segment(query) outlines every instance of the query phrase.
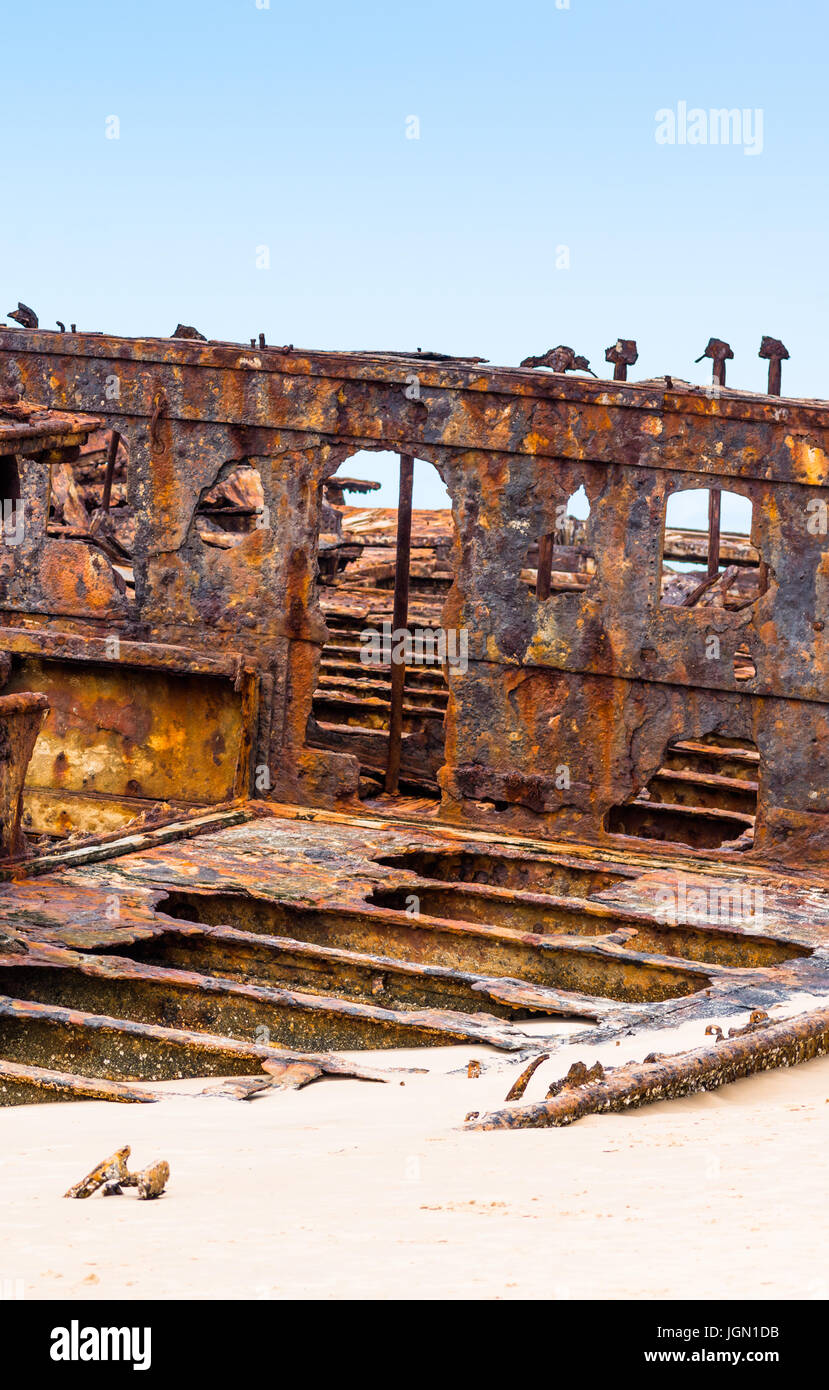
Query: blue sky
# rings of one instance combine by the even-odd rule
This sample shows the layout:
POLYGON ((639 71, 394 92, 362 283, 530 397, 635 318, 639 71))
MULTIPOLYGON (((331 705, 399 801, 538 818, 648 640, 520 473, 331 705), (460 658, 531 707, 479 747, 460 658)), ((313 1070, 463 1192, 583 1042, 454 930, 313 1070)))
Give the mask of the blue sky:
MULTIPOLYGON (((256 0, 43 0, 5 9, 3 24, 4 211, 0 227, 0 310, 23 298, 49 327, 57 320, 127 334, 169 334, 180 320, 213 337, 246 340, 264 330, 269 341, 321 348, 425 348, 479 354, 501 365, 567 342, 602 371, 604 348, 619 336, 637 338, 641 357, 632 375, 672 374, 706 382, 709 364, 693 364, 710 336, 725 337, 735 350, 728 383, 762 390, 766 367, 755 356, 763 333, 783 338, 791 353, 783 388, 792 395, 829 395, 826 319, 827 108, 824 92, 829 13, 814 2, 758 0, 573 0, 563 9, 553 0, 432 0, 301 4, 256 0), (658 144, 655 113, 684 101, 690 107, 762 110, 763 152, 750 156, 740 144, 658 144), (257 269, 257 247, 269 247, 270 269, 257 269), (111 116, 120 122, 119 139, 105 137, 111 116), (419 139, 405 138, 412 115, 419 120, 419 139)), ((433 469, 419 465, 415 504, 440 501, 433 469)))

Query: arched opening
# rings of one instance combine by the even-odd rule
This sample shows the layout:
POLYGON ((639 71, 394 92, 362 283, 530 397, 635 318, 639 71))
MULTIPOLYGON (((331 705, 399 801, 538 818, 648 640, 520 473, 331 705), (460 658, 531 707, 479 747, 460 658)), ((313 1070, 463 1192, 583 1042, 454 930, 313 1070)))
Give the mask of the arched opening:
POLYGON ((588 526, 590 515, 590 505, 584 486, 580 485, 565 502, 556 507, 555 528, 530 544, 521 575, 521 580, 531 588, 540 603, 562 592, 581 592, 589 586, 596 572, 595 557, 588 540, 588 526))
POLYGON ((201 498, 195 510, 196 533, 204 544, 221 549, 231 549, 238 544, 262 522, 265 506, 264 491, 260 473, 248 460, 243 459, 222 471, 222 476, 201 498))
POLYGON ((319 598, 330 636, 323 650, 308 731, 310 745, 355 755, 360 763, 360 794, 365 800, 380 803, 389 796, 403 796, 436 806, 439 799, 437 773, 444 760, 444 721, 448 699, 445 665, 464 660, 461 640, 441 627, 442 606, 453 581, 452 556, 454 529, 449 496, 436 469, 427 461, 381 451, 355 452, 323 486, 318 564, 319 598))
POLYGON ((666 501, 661 564, 661 602, 663 606, 697 609, 717 608, 737 613, 754 603, 768 588, 768 572, 756 542, 752 501, 748 497, 718 488, 693 488, 670 493, 666 501))
POLYGON ((133 555, 135 546, 136 518, 128 500, 127 476, 129 461, 127 445, 117 430, 99 429, 92 431, 74 459, 53 465, 50 471, 47 534, 54 539, 81 542, 105 556, 111 565, 117 590, 130 600, 135 598, 133 555))

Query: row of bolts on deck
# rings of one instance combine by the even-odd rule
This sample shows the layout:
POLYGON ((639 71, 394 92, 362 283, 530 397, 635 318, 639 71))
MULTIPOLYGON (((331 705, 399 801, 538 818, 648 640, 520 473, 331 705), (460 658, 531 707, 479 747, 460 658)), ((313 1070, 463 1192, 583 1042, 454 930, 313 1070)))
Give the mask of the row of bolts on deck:
MULTIPOLYGON (((538 357, 526 357, 520 366, 534 367, 545 366, 556 372, 583 370, 595 377, 585 357, 576 355, 572 348, 562 345, 538 357)), ((789 358, 789 352, 780 340, 763 335, 758 357, 769 361, 768 394, 779 396, 781 392, 782 361, 789 358)), ((627 368, 638 360, 637 341, 619 339, 605 351, 605 360, 614 366, 613 380, 627 381, 627 368)), ((726 362, 735 356, 728 342, 711 337, 703 353, 694 361, 699 362, 708 357, 713 362, 713 382, 719 387, 726 387, 726 362)))
MULTIPOLYGON (((519 364, 523 367, 547 367, 557 372, 584 370, 595 377, 586 358, 576 354, 572 348, 561 345, 540 356, 526 358, 519 364)), ((763 335, 758 357, 769 361, 768 394, 779 396, 781 392, 781 363, 790 356, 782 341, 763 335)), ((619 339, 605 351, 605 361, 614 366, 613 380, 627 381, 627 369, 639 359, 636 340, 619 339)), ((726 385, 726 362, 735 356, 728 342, 711 337, 703 353, 694 361, 698 362, 708 357, 713 362, 713 382, 721 388, 726 385)), ((19 303, 17 310, 9 312, 8 316, 27 328, 39 327, 37 315, 26 305, 19 303)), ((174 336, 204 339, 195 329, 179 325, 174 336)), ((259 333, 259 347, 266 348, 265 334, 259 333)), ((59 330, 65 331, 65 326, 58 321, 59 330)), ((251 338, 250 345, 255 348, 255 339, 251 338)), ((72 323, 70 331, 75 332, 76 325, 72 323)))

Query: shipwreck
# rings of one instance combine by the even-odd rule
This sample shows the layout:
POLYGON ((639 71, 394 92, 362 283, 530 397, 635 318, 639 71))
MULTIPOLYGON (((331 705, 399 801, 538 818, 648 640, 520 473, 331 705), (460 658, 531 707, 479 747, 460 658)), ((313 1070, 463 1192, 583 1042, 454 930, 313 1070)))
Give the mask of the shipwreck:
POLYGON ((510 368, 432 352, 327 352, 213 341, 181 325, 169 340, 43 329, 26 325, 0 328, 0 675, 0 1104, 93 1097, 140 1103, 156 1099, 153 1083, 186 1076, 237 1077, 239 1094, 342 1074, 383 1080, 384 1069, 354 1061, 355 1051, 456 1043, 491 1047, 525 1071, 502 1110, 469 1118, 469 1127, 548 1124, 706 1086, 829 1051, 829 403, 781 396, 782 342, 764 338, 768 394, 726 386, 727 342, 711 339, 712 385, 700 388, 676 377, 629 381, 637 345, 621 339, 605 355, 614 375, 602 380, 564 346, 510 368), (660 1031, 665 1049, 614 1068, 554 1069, 560 1020, 581 1020, 585 1060, 594 1042, 660 1031), (349 459, 376 449, 400 455, 399 509, 370 507, 371 482, 349 476, 349 459), (414 460, 436 468, 452 501, 445 512, 412 508, 414 460), (707 529, 671 524, 671 501, 684 492, 707 494, 707 529), (553 1083, 544 1101, 525 1104, 524 1088, 542 1060, 553 1083), (744 534, 721 523, 729 494, 752 515, 744 534), (672 1046, 671 1029, 698 1023, 698 1046, 672 1046), (570 512, 574 496, 586 498, 587 517, 570 512))

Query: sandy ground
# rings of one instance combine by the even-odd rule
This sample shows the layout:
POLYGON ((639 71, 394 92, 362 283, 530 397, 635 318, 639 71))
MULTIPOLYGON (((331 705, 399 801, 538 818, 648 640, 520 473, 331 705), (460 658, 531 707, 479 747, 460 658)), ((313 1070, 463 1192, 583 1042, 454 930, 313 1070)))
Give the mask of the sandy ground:
MULTIPOLYGON (((717 1092, 610 1116, 589 1117, 563 1130, 465 1133, 458 1128, 467 1111, 499 1105, 517 1071, 517 1062, 480 1048, 372 1054, 379 1066, 426 1066, 427 1075, 398 1074, 390 1085, 327 1079, 298 1092, 274 1092, 250 1103, 190 1094, 214 1082, 170 1082, 163 1102, 148 1106, 87 1103, 27 1106, 0 1110, 0 1290, 20 1287, 27 1298, 545 1298, 827 1298, 825 1193, 829 1176, 829 1058, 747 1079, 717 1092), (166 1157, 172 1169, 168 1193, 157 1202, 139 1202, 134 1195, 69 1202, 60 1195, 106 1154, 131 1143, 133 1167, 166 1157), (484 1068, 478 1080, 466 1077, 466 1063, 476 1056, 484 1068)), ((571 1059, 566 1054, 540 1068, 525 1097, 535 1101, 571 1059)))

